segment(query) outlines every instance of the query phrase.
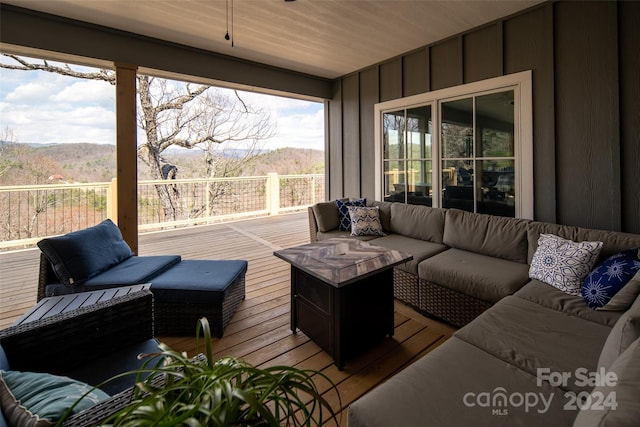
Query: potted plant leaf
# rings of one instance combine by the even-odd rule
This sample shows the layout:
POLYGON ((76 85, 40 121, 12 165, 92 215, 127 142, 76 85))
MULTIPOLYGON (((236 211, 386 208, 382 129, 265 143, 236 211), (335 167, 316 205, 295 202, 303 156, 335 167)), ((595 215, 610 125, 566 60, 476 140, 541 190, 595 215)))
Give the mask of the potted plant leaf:
POLYGON ((184 353, 174 351, 164 344, 160 344, 161 352, 148 356, 142 368, 135 372, 138 376, 131 403, 110 416, 104 421, 104 425, 123 426, 253 426, 314 426, 327 425, 331 420, 338 425, 335 412, 321 394, 314 381, 314 375, 324 379, 335 388, 330 379, 320 372, 285 366, 257 368, 239 359, 228 357, 213 360, 210 330, 207 318, 199 320, 196 336, 196 348, 202 331, 204 339, 204 353, 195 358, 190 358, 184 353))

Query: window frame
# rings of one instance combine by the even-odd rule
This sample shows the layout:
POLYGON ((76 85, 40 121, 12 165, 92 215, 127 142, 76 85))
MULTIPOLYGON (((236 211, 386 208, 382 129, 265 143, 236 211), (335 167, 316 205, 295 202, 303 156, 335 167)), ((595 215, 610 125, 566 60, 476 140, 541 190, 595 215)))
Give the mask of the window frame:
POLYGON ((432 178, 433 186, 432 207, 441 207, 442 203, 441 187, 442 183, 441 124, 441 104, 455 99, 478 96, 508 90, 514 90, 514 186, 516 191, 515 218, 534 219, 533 142, 532 79, 532 70, 521 72, 438 90, 374 104, 374 118, 375 198, 382 201, 384 196, 383 119, 384 113, 431 105, 433 127, 431 138, 432 153, 431 157, 433 169, 432 178))

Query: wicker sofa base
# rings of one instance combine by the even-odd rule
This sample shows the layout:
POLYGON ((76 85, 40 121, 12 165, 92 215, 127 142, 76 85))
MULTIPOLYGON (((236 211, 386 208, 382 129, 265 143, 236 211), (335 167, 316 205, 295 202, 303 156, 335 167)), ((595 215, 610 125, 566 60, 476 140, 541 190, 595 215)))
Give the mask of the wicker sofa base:
POLYGON ((154 312, 155 334, 159 336, 186 335, 195 335, 198 319, 205 317, 209 320, 212 336, 222 337, 225 328, 238 307, 245 298, 245 275, 243 274, 230 285, 222 302, 218 304, 193 304, 162 302, 155 301, 154 312))
POLYGON ((393 271, 394 293, 395 298, 409 305, 415 309, 419 309, 419 304, 420 300, 419 295, 419 278, 415 275, 405 271, 396 266, 393 271))
POLYGON ((419 279, 419 289, 420 297, 419 310, 424 313, 446 321, 458 327, 462 327, 473 320, 483 312, 492 306, 492 304, 475 298, 457 291, 444 287, 434 283, 419 279))

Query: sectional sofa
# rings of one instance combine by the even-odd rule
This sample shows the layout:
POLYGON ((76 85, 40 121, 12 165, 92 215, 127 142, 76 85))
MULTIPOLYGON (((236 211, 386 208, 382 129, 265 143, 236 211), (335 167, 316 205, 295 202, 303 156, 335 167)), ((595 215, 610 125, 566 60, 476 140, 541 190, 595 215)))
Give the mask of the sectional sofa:
MULTIPOLYGON (((640 267, 637 249, 640 245, 640 235, 572 227, 526 220, 475 214, 454 209, 442 209, 383 202, 368 202, 369 207, 377 206, 384 236, 351 236, 351 231, 339 231, 340 215, 335 202, 326 202, 309 207, 311 240, 344 237, 368 240, 371 244, 403 250, 415 256, 413 261, 396 269, 394 280, 395 296, 423 313, 441 318, 461 328, 447 341, 352 404, 348 413, 348 426, 353 427, 396 426, 539 426, 609 426, 640 425, 640 273, 636 274, 604 307, 590 308, 580 289, 563 288, 564 282, 540 274, 536 267, 552 258, 544 256, 547 244, 565 239, 589 246, 594 270, 606 261, 609 268, 617 266, 611 257, 625 251, 635 259, 636 272, 640 267), (556 285, 533 279, 532 275, 556 285), (555 235, 560 240, 548 240, 555 235)), ((568 255, 567 277, 579 270, 583 254, 579 251, 568 255)))

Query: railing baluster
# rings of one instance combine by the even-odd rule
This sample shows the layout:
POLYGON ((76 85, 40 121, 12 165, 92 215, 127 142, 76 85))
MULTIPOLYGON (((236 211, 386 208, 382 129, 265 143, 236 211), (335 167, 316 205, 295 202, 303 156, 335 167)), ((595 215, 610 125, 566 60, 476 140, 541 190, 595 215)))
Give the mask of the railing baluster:
MULTIPOLYGON (((267 176, 159 181, 138 181, 138 222, 140 231, 152 229, 210 223, 236 218, 271 214, 302 209, 324 198, 324 175, 283 175, 271 174, 267 176), (179 215, 175 220, 167 221, 158 194, 157 188, 179 194, 173 199, 179 215), (276 197, 270 201, 269 193, 276 197)), ((114 181, 104 183, 32 185, 24 186, 0 186, 0 202, 6 210, 0 217, 0 249, 33 244, 44 237, 65 233, 88 227, 117 214, 113 210, 116 186, 114 181)))

